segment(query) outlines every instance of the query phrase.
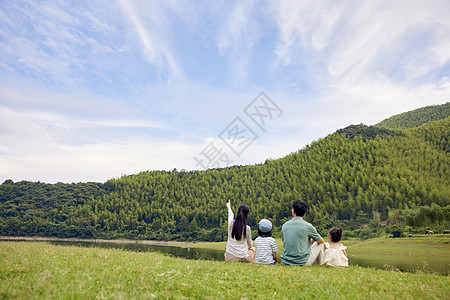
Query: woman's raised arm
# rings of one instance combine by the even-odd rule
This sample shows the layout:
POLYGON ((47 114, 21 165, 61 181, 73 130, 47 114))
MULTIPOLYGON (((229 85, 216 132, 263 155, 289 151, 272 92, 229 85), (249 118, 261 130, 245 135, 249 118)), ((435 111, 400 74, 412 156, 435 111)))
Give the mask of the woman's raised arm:
POLYGON ((231 207, 231 203, 229 199, 228 202, 226 204, 228 211, 228 225, 229 227, 231 223, 234 219, 234 212, 233 214, 231 207))

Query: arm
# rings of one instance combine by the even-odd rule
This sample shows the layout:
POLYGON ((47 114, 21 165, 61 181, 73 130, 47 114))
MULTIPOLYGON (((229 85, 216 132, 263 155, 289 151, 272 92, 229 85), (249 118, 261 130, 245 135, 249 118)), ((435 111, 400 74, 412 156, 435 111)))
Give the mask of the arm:
MULTIPOLYGON (((310 223, 309 233, 308 237, 315 241, 319 244, 323 244, 324 242, 324 240, 317 231, 310 223)), ((310 242, 313 243, 313 241, 310 242)))
POLYGON ((272 242, 273 240, 273 244, 271 245, 273 258, 276 263, 277 261, 277 254, 278 248, 275 240, 273 238, 272 242))
POLYGON ((345 257, 348 257, 346 252, 343 248, 342 252, 344 253, 345 257))
MULTIPOLYGON (((321 236, 320 239, 316 241, 318 244, 323 244, 324 242, 324 240, 321 236)), ((310 241, 311 245, 315 242, 314 239, 311 238, 310 241)))
POLYGON ((228 203, 227 201, 226 206, 228 210, 228 225, 229 227, 231 223, 234 219, 234 215, 232 211, 231 206, 230 200, 228 200, 228 203))
POLYGON ((247 229, 246 227, 247 235, 247 239, 248 249, 251 249, 253 247, 252 240, 251 231, 249 227, 247 229))
POLYGON ((231 208, 231 204, 229 199, 228 202, 226 204, 227 209, 230 210, 231 208))

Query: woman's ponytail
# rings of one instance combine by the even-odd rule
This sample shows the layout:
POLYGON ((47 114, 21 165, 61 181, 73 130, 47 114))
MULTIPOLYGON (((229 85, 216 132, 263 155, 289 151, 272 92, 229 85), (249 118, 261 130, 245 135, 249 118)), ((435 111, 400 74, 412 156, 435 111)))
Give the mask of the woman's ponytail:
POLYGON ((241 240, 242 237, 246 235, 246 230, 248 215, 250 209, 247 205, 243 204, 244 205, 240 205, 238 209, 237 216, 233 224, 232 232, 231 233, 231 237, 237 240, 241 240))

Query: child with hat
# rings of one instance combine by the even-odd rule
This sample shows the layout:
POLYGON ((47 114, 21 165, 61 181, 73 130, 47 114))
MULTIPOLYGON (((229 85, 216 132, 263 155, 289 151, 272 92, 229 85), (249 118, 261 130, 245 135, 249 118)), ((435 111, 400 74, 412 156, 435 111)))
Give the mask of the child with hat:
POLYGON ((277 260, 277 254, 278 248, 274 238, 271 237, 272 231, 272 223, 266 219, 262 219, 258 225, 258 232, 259 236, 255 239, 256 255, 256 264, 276 264, 277 260))

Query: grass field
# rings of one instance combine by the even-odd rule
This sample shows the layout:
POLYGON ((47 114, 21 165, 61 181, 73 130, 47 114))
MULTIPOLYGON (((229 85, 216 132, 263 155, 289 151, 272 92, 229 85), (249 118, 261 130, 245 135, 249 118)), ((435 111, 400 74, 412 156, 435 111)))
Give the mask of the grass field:
POLYGON ((70 246, 58 246, 42 242, 0 242, 0 298, 5 299, 83 299, 102 298, 113 299, 172 298, 176 299, 189 298, 212 299, 220 298, 301 299, 320 298, 357 299, 450 299, 450 277, 423 273, 407 273, 380 270, 355 266, 342 269, 337 269, 314 266, 310 267, 266 266, 250 264, 235 264, 213 261, 196 261, 170 257, 154 253, 133 252, 116 249, 88 248, 70 246))

